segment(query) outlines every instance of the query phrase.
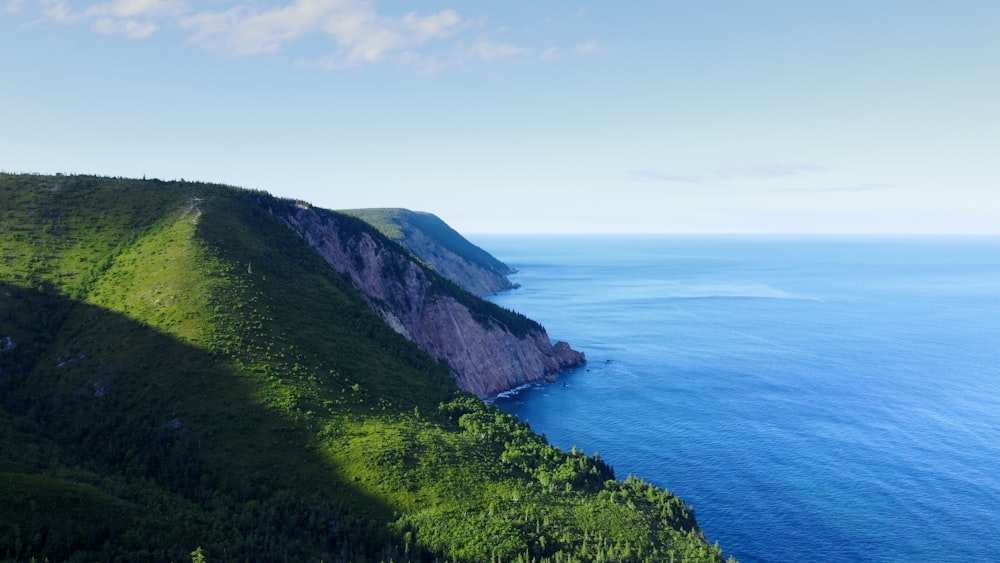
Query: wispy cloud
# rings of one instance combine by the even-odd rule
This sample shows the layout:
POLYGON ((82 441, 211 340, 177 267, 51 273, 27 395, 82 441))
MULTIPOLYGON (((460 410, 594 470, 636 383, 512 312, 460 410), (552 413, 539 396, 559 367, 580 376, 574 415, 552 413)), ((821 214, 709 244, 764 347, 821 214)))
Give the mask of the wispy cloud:
POLYGON ((496 42, 488 40, 478 40, 472 45, 468 51, 469 55, 474 58, 490 61, 526 55, 532 53, 531 49, 510 44, 496 42))
POLYGON ((179 1, 169 0, 116 0, 95 4, 83 9, 75 9, 63 0, 41 0, 38 5, 42 13, 41 21, 53 21, 64 24, 89 23, 92 31, 102 34, 120 35, 130 39, 139 39, 147 37, 159 29, 160 23, 183 13, 184 7, 179 1))
POLYGON ((647 183, 656 183, 658 182, 669 183, 700 184, 705 181, 705 177, 696 175, 667 173, 654 170, 642 169, 630 171, 628 175, 631 181, 647 183))
MULTIPOLYGON (((591 54, 604 51, 597 41, 560 45, 547 38, 535 45, 509 37, 499 39, 484 31, 488 19, 485 15, 466 18, 454 9, 440 9, 427 13, 414 11, 391 13, 375 0, 263 0, 252 2, 215 2, 197 3, 186 0, 106 0, 88 4, 70 0, 1 0, 5 13, 18 14, 34 11, 38 16, 34 23, 48 22, 86 26, 95 33, 140 39, 159 33, 172 33, 207 50, 230 56, 250 56, 287 51, 295 63, 329 69, 339 69, 371 64, 388 63, 410 66, 420 73, 429 74, 451 67, 461 67, 472 60, 490 63, 520 58, 540 62, 557 61, 567 53, 591 54)), ((579 18, 586 14, 585 6, 575 13, 579 18)))
POLYGON ((869 183, 854 185, 829 187, 813 188, 789 188, 775 189, 770 191, 777 192, 821 193, 828 192, 871 192, 888 190, 897 188, 897 186, 890 184, 869 183))
POLYGON ((605 48, 600 43, 595 40, 585 42, 575 45, 575 52, 579 54, 596 54, 605 52, 605 48))
POLYGON ((741 167, 716 169, 711 173, 714 177, 722 179, 757 178, 775 178, 793 176, 808 173, 817 173, 826 171, 825 167, 809 164, 765 164, 763 165, 757 165, 741 167))
POLYGON ((4 4, 4 11, 11 14, 16 14, 21 13, 26 0, 7 0, 4 4))
POLYGON ((332 39, 338 47, 329 58, 331 62, 336 61, 342 66, 385 61, 434 39, 451 35, 463 22, 462 18, 451 9, 424 16, 411 12, 402 17, 391 17, 378 14, 371 3, 355 0, 297 0, 291 4, 267 10, 255 11, 245 7, 237 7, 224 11, 203 11, 182 18, 179 23, 181 27, 192 32, 191 41, 232 55, 248 55, 276 51, 290 42, 311 34, 322 34, 332 39))
POLYGON ((75 11, 65 2, 61 0, 40 0, 38 4, 42 14, 40 21, 48 20, 66 24, 79 22, 84 16, 83 12, 75 11))
POLYGON ((539 60, 544 61, 553 61, 557 60, 561 58, 561 53, 557 47, 548 47, 539 54, 539 60))
MULTIPOLYGON (((431 41, 452 35, 468 24, 455 10, 443 10, 423 15, 412 11, 401 16, 388 16, 377 12, 375 3, 369 0, 294 0, 290 3, 268 6, 256 4, 239 5, 221 9, 210 7, 196 10, 183 0, 111 0, 80 9, 63 0, 39 0, 38 7, 41 13, 40 20, 68 24, 87 23, 93 31, 103 34, 115 34, 134 39, 146 37, 163 28, 182 30, 191 42, 224 54, 242 56, 274 52, 297 40, 313 35, 326 36, 335 44, 334 52, 323 57, 330 68, 385 61, 413 62, 420 58, 411 51, 431 41)), ((7 0, 6 11, 21 11, 21 0, 7 0)))
POLYGON ((101 18, 93 22, 91 27, 94 31, 102 34, 113 35, 120 35, 130 39, 142 39, 154 33, 159 27, 155 24, 150 22, 146 22, 108 18, 101 18))
POLYGON ((84 14, 88 16, 99 16, 121 18, 145 17, 169 14, 176 14, 182 12, 184 8, 181 3, 168 0, 116 0, 111 2, 99 3, 85 10, 84 14))
POLYGON ((788 177, 803 174, 826 172, 826 167, 809 164, 764 164, 739 167, 719 168, 699 173, 683 173, 664 171, 652 169, 638 169, 629 171, 628 176, 630 180, 640 182, 659 182, 699 184, 712 180, 760 179, 788 177))

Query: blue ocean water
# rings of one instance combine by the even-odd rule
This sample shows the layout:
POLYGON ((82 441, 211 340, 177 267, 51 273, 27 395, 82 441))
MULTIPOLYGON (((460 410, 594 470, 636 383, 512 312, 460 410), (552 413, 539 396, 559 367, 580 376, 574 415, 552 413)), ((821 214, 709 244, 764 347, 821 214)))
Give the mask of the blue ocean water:
POLYGON ((558 383, 533 387, 495 401, 560 447, 578 446, 610 462, 620 479, 631 473, 670 490, 692 505, 707 537, 743 562, 832 561, 1000 561, 1000 238, 914 238, 547 236, 479 236, 473 241, 520 271, 511 278, 522 286, 494 297, 495 302, 540 321, 554 339, 564 339, 587 354, 589 366, 564 374, 558 383))

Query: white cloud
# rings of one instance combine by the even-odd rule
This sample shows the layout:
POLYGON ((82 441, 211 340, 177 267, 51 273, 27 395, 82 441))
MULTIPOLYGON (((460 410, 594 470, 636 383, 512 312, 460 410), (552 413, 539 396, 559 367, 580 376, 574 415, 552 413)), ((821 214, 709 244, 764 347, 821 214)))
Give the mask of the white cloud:
POLYGON ((649 183, 661 182, 672 183, 701 184, 706 179, 702 176, 686 174, 666 173, 654 170, 644 169, 631 170, 628 176, 631 181, 649 183))
POLYGON ((154 16, 164 14, 176 13, 182 10, 182 6, 175 2, 160 0, 115 0, 115 1, 98 4, 91 7, 84 11, 85 16, 109 16, 119 18, 134 18, 138 16, 154 16))
POLYGON ((73 23, 80 20, 82 16, 80 13, 75 12, 64 2, 60 0, 40 0, 39 5, 43 14, 43 18, 61 23, 73 23))
POLYGON ((604 52, 604 48, 595 40, 592 40, 587 42, 578 44, 575 47, 575 51, 580 54, 594 54, 604 52))
POLYGON ((558 60, 561 56, 559 49, 555 47, 550 47, 542 51, 539 55, 539 59, 542 61, 551 61, 558 60))
POLYGON ((8 13, 14 14, 21 13, 25 2, 24 0, 7 0, 4 5, 4 11, 8 13))
POLYGON ((444 10, 424 17, 412 12, 399 18, 379 15, 375 10, 373 3, 359 0, 297 0, 292 4, 264 11, 255 12, 245 8, 233 8, 224 12, 205 11, 183 18, 180 23, 183 28, 193 31, 192 41, 233 55, 247 55, 278 50, 290 42, 308 35, 318 33, 329 36, 337 44, 337 51, 325 57, 323 67, 338 68, 363 63, 381 62, 387 60, 410 60, 404 50, 420 46, 433 39, 445 37, 455 32, 464 22, 454 10, 444 10))
POLYGON ((468 51, 472 57, 490 61, 524 55, 531 53, 531 49, 503 43, 499 43, 487 40, 477 40, 468 51))
POLYGON ((183 7, 179 0, 116 0, 95 4, 83 9, 74 9, 67 3, 61 0, 43 0, 38 3, 42 13, 42 19, 67 24, 90 22, 90 28, 97 33, 105 34, 120 35, 133 39, 148 37, 159 28, 159 21, 167 21, 171 17, 182 13, 183 7))
POLYGON ((182 18, 180 22, 181 27, 193 31, 192 41, 214 49, 237 55, 247 55, 275 51, 288 41, 317 29, 320 23, 316 18, 316 3, 299 1, 295 4, 258 13, 254 13, 243 7, 235 7, 222 12, 204 11, 182 18))
POLYGON ((418 40, 422 41, 433 38, 446 36, 452 34, 463 21, 461 17, 453 10, 446 10, 429 16, 419 16, 413 12, 408 13, 402 20, 403 24, 416 34, 418 40))
POLYGON ((159 29, 160 23, 184 12, 183 0, 116 0, 98 3, 83 9, 76 10, 68 3, 62 0, 43 0, 37 4, 41 9, 42 19, 67 24, 90 22, 90 28, 96 32, 107 35, 120 35, 132 39, 140 39, 148 36, 159 29))
MULTIPOLYGON (((389 63, 409 66, 422 74, 429 74, 473 60, 493 62, 531 56, 536 61, 548 62, 560 59, 567 48, 558 46, 536 47, 488 38, 461 38, 434 49, 432 44, 485 25, 485 16, 468 20, 451 8, 423 14, 414 11, 385 14, 375 0, 265 0, 238 3, 230 1, 195 3, 188 0, 106 0, 88 4, 67 0, 39 0, 35 5, 41 21, 85 25, 95 33, 141 39, 158 32, 173 32, 206 49, 233 56, 249 56, 288 50, 294 45, 302 48, 290 57, 299 64, 330 69, 341 69, 376 63, 389 63)), ((26 0, 0 0, 5 2, 5 11, 13 13, 27 9, 26 0)), ((597 52, 601 47, 594 41, 575 46, 578 52, 597 52)))
POLYGON ((121 35, 130 39, 142 39, 152 34, 157 30, 157 26, 153 23, 107 18, 101 18, 94 21, 91 27, 95 32, 111 35, 121 35))

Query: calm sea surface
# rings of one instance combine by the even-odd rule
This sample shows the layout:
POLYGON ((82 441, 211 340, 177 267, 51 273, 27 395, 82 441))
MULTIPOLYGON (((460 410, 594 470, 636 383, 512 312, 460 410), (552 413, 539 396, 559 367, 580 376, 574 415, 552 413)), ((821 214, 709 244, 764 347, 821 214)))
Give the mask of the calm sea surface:
POLYGON ((709 540, 744 562, 835 561, 1000 561, 1000 239, 944 238, 643 237, 478 236, 473 241, 520 271, 511 278, 523 286, 495 297, 495 302, 541 321, 553 339, 564 339, 587 354, 589 366, 564 374, 557 384, 529 388, 495 402, 565 449, 575 445, 610 461, 620 479, 631 473, 673 491, 693 507, 709 540))

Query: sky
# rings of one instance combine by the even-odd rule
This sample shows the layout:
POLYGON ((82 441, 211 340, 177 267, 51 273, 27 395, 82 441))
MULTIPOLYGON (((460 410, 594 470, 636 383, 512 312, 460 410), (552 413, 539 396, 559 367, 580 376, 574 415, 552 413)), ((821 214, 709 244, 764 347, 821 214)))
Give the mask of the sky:
POLYGON ((8 172, 73 173, 215 182, 262 190, 327 208, 401 207, 434 213, 463 233, 887 233, 1000 234, 1000 2, 995 0, 895 1, 660 0, 655 2, 282 0, 251 1, 119 0, 96 2, 0 0, 0 169, 8 172))

